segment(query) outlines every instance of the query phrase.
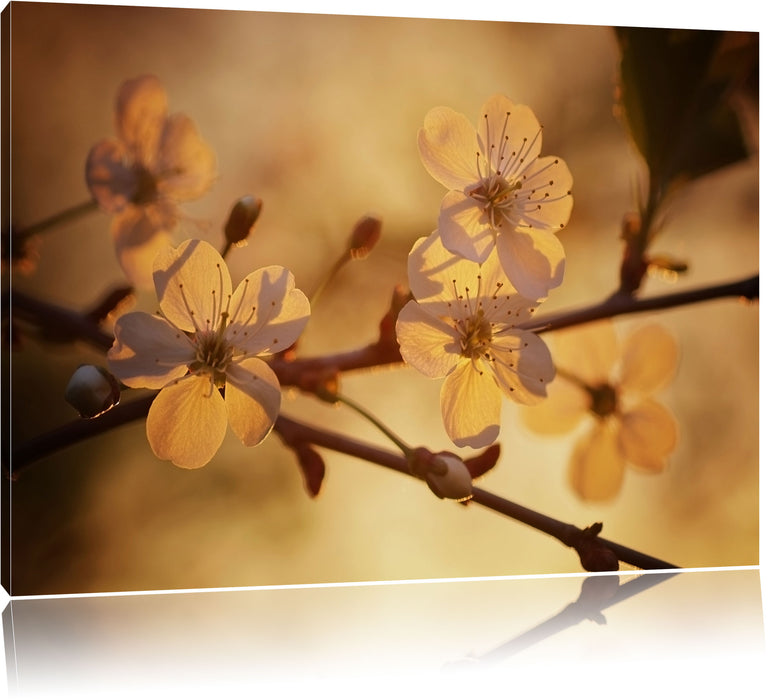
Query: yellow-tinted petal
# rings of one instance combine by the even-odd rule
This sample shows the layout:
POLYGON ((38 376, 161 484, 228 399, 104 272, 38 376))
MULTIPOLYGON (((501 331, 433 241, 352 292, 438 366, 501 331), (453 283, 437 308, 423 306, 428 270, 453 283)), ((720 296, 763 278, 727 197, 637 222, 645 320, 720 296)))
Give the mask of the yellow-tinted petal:
POLYGON ((202 467, 210 461, 222 443, 225 435, 227 424, 227 413, 223 398, 207 376, 189 375, 164 387, 154 400, 149 411, 146 426, 147 437, 154 453, 161 459, 172 461, 177 466, 190 469, 202 467))
POLYGON ((310 317, 310 304, 303 292, 295 288, 295 277, 285 268, 278 266, 268 266, 249 274, 237 287, 231 299, 229 308, 230 322, 226 334, 227 340, 248 354, 253 355, 284 350, 297 340, 310 317))
POLYGON ((535 404, 547 395, 547 386, 556 375, 549 349, 540 337, 532 333, 509 328, 493 337, 488 353, 491 367, 495 373, 499 386, 507 397, 518 403, 535 404))
POLYGON ((492 444, 499 434, 502 395, 492 375, 484 368, 479 368, 474 362, 466 360, 460 363, 444 381, 441 392, 441 410, 446 431, 454 443, 459 447, 481 448, 492 444))
POLYGON ((201 240, 187 240, 174 249, 170 248, 158 256, 155 263, 153 277, 162 313, 176 326, 187 331, 201 330, 217 328, 221 319, 221 312, 226 310, 228 298, 232 291, 231 279, 227 265, 212 245, 201 240))
POLYGON ((597 421, 593 430, 579 441, 575 447, 570 462, 569 477, 573 490, 585 501, 603 501, 610 500, 618 494, 623 482, 625 459, 617 446, 617 425, 612 421, 597 421))
POLYGON ((227 385, 225 391, 225 396, 229 425, 245 446, 253 446, 261 442, 271 430, 279 412, 281 401, 280 385, 275 374, 264 361, 258 358, 246 358, 240 362, 230 365, 227 370, 227 385))
POLYGON ((147 75, 126 81, 121 86, 117 97, 115 117, 117 133, 133 154, 135 159, 145 166, 149 166, 153 161, 157 152, 168 109, 166 93, 161 83, 155 76, 147 75))
POLYGON ((516 199, 515 214, 520 216, 517 222, 518 228, 554 232, 563 228, 569 220, 573 205, 573 198, 570 193, 573 181, 572 176, 565 161, 554 156, 545 156, 534 161, 526 168, 521 177, 523 196, 516 199))
POLYGON ((143 289, 153 289, 153 275, 154 263, 158 255, 170 247, 170 233, 176 224, 177 214, 170 203, 159 202, 151 206, 141 208, 130 204, 112 218, 110 231, 113 238, 118 261, 126 277, 136 286, 143 289))
POLYGON ((437 107, 428 112, 424 120, 424 125, 418 135, 418 146, 421 160, 429 173, 439 182, 450 190, 460 190, 479 180, 476 168, 477 140, 474 128, 465 116, 446 107, 437 107))
POLYGON ((559 434, 571 431, 578 425, 589 409, 590 405, 590 398, 588 393, 575 384, 557 376, 551 383, 547 390, 547 398, 535 405, 527 407, 521 411, 521 418, 524 424, 532 431, 541 434, 559 434))
POLYGON ((657 402, 647 399, 621 417, 621 428, 619 434, 619 445, 628 462, 643 470, 655 473, 665 470, 667 457, 674 449, 678 439, 678 429, 675 419, 668 409, 657 402))
POLYGON ((554 340, 553 353, 557 367, 567 371, 592 387, 610 381, 610 376, 618 357, 618 343, 613 324, 607 320, 587 324, 571 329, 559 331, 553 335, 554 340))
POLYGON ((674 374, 678 360, 679 352, 678 344, 672 335, 660 325, 648 325, 637 329, 626 338, 624 345, 621 368, 620 384, 622 391, 646 394, 653 392, 665 385, 674 374))
POLYGON ((122 315, 116 322, 114 331, 116 339, 107 356, 109 370, 128 387, 158 389, 163 387, 173 380, 186 374, 188 365, 194 361, 196 352, 191 342, 182 332, 169 324, 165 319, 142 312, 133 312, 122 315))

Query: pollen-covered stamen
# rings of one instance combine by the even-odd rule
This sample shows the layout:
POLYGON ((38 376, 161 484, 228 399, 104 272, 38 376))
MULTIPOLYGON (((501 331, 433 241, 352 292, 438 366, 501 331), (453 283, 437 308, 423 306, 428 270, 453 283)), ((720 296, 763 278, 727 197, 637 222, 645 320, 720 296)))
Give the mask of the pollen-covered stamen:
POLYGON ((589 386, 585 387, 587 390, 591 400, 591 404, 590 409, 600 418, 604 418, 617 412, 618 408, 618 398, 616 389, 607 383, 603 383, 596 386, 589 386))
POLYGON ((462 321, 461 326, 461 336, 460 340, 461 348, 461 354, 465 357, 473 359, 477 359, 486 354, 492 337, 492 332, 491 325, 482 310, 478 310, 475 314, 462 321))

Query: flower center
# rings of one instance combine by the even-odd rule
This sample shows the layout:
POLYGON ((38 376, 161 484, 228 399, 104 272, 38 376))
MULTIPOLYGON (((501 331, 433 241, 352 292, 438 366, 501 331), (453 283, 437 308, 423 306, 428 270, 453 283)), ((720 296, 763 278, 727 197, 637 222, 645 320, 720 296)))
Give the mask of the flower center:
POLYGON ((475 187, 465 192, 468 196, 475 200, 483 211, 492 227, 499 228, 507 217, 509 209, 514 205, 518 196, 517 192, 523 187, 520 180, 511 183, 502 175, 498 173, 485 178, 475 187))
POLYGON ((492 339, 492 332, 491 325, 485 317, 483 310, 479 309, 476 314, 466 319, 463 323, 461 338, 461 353, 464 357, 476 359, 485 353, 492 339))
POLYGON ((618 407, 617 394, 615 388, 606 383, 593 387, 588 387, 588 391, 591 398, 591 409, 599 418, 604 418, 616 412, 618 407))
POLYGON ((132 201, 135 205, 142 206, 153 202, 158 198, 157 183, 156 177, 148 170, 142 166, 136 166, 135 170, 136 186, 132 201))
POLYGON ((221 388, 226 384, 226 370, 232 360, 234 352, 234 347, 224 339, 227 315, 225 312, 222 316, 222 322, 217 330, 200 330, 196 332, 194 339, 197 347, 196 360, 188 367, 191 372, 197 374, 210 374, 216 387, 221 388))

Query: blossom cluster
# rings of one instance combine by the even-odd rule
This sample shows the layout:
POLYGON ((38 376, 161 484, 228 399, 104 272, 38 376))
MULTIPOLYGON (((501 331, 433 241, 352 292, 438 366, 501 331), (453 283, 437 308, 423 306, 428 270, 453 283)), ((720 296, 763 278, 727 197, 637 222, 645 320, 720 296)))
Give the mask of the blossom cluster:
POLYGON ((499 434, 502 395, 521 404, 535 404, 544 397, 555 372, 549 350, 536 334, 520 329, 543 299, 563 280, 565 253, 555 234, 567 224, 573 202, 571 191, 572 177, 564 161, 553 156, 541 157, 542 129, 531 110, 497 94, 484 104, 477 129, 462 115, 444 106, 430 110, 418 135, 419 154, 428 172, 449 190, 440 206, 437 230, 416 242, 409 256, 408 275, 413 298, 399 314, 396 330, 403 359, 428 377, 445 377, 441 393, 441 408, 446 431, 456 445, 478 448, 491 444, 499 434))

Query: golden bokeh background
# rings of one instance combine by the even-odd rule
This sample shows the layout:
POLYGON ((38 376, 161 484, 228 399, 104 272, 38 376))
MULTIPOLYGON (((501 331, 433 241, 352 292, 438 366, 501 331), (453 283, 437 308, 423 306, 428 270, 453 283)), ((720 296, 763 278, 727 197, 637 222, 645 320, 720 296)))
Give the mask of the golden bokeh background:
MULTIPOLYGON (((234 200, 249 193, 262 197, 265 207, 249 246, 233 250, 228 260, 235 282, 262 264, 288 266, 309 295, 341 251, 354 222, 366 213, 383 219, 383 239, 369 258, 346 267, 317 306, 300 346, 301 356, 348 350, 373 340, 395 284, 406 282, 406 256, 413 242, 433 229, 443 190, 425 171, 416 153, 416 134, 428 109, 444 104, 475 118, 484 99, 497 91, 532 107, 545 128, 543 153, 564 157, 574 175, 575 210, 562 238, 567 254, 566 279, 541 310, 576 308, 601 300, 616 288, 621 248, 619 229, 623 214, 632 209, 642 165, 613 109, 618 57, 613 31, 605 27, 21 3, 12 5, 12 215, 23 226, 89 199, 83 175, 87 152, 97 140, 113 134, 114 95, 123 80, 153 72, 167 88, 171 110, 191 115, 218 156, 219 178, 205 198, 183 206, 188 216, 176 238, 199 237, 221 247, 221 227, 234 200)), ((574 572, 581 570, 575 552, 520 524, 475 505, 466 508, 435 498, 423 484, 368 463, 326 452, 326 477, 318 499, 308 498, 294 456, 272 435, 260 447, 245 449, 230 432, 213 462, 201 470, 184 471, 153 457, 140 421, 37 461, 12 487, 12 591, 13 595, 574 572)), ((759 308, 726 299, 617 320, 620 331, 657 319, 676 335, 682 354, 676 380, 660 396, 680 424, 680 441, 666 473, 652 477, 629 470, 620 497, 604 505, 581 503, 567 484, 566 465, 578 432, 557 440, 533 436, 520 424, 517 406, 503 405, 501 462, 477 485, 578 527, 602 521, 603 536, 688 568, 758 564, 759 308)), ((758 271, 759 163, 754 157, 696 182, 674 201, 654 250, 688 260, 690 272, 677 280, 649 279, 645 296, 732 280, 758 271)), ((109 216, 99 212, 44 235, 36 271, 12 277, 14 288, 74 309, 85 309, 123 280, 108 232, 109 216)), ((13 440, 17 445, 76 417, 62 395, 73 369, 85 362, 104 365, 104 357, 85 345, 59 346, 29 340, 12 354, 13 440)), ((343 376, 342 392, 367 407, 410 444, 450 450, 438 409, 439 385, 407 367, 343 376)), ((359 416, 289 391, 282 407, 288 415, 389 448, 391 444, 359 416)), ((140 294, 135 307, 153 312, 155 298, 140 294)))

